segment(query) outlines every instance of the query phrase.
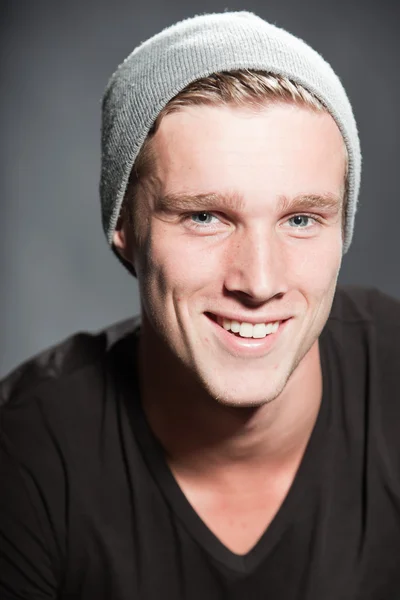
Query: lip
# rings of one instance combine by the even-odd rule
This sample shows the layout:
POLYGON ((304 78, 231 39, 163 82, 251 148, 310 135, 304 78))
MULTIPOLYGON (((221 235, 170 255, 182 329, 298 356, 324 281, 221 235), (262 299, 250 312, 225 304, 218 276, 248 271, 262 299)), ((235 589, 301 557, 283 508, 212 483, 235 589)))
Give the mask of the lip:
POLYGON ((268 335, 264 338, 259 339, 255 338, 246 338, 234 335, 227 331, 214 320, 209 314, 205 313, 208 321, 212 327, 218 341, 232 354, 236 356, 245 357, 260 358, 269 352, 276 344, 288 326, 292 319, 290 318, 281 321, 277 331, 268 335))
POLYGON ((221 314, 217 313, 206 312, 205 314, 212 320, 218 320, 222 321, 224 319, 235 321, 240 323, 244 322, 249 323, 255 325, 261 323, 273 323, 277 321, 284 322, 292 316, 282 316, 274 315, 264 319, 258 315, 256 319, 254 316, 245 316, 221 314))

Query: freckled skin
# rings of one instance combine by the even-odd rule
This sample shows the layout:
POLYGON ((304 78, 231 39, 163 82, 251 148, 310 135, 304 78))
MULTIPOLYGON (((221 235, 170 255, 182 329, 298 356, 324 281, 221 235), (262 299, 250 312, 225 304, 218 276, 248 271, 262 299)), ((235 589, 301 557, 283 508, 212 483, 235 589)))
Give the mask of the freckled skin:
POLYGON ((222 222, 211 235, 201 235, 178 219, 163 219, 147 199, 147 224, 138 247, 125 230, 116 233, 114 243, 134 265, 138 276, 143 308, 143 334, 161 359, 156 367, 162 371, 162 363, 168 364, 167 382, 173 367, 179 375, 183 367, 210 397, 231 406, 255 406, 265 404, 283 393, 289 396, 298 395, 299 384, 312 388, 319 362, 318 337, 329 315, 341 262, 342 242, 340 213, 315 226, 311 235, 297 234, 287 223, 289 216, 277 211, 279 197, 331 193, 342 197, 345 167, 344 144, 337 126, 329 115, 290 105, 278 104, 257 112, 236 108, 203 106, 186 108, 169 115, 163 120, 154 140, 161 193, 179 193, 236 192, 243 200, 243 207, 234 214, 222 214, 222 222), (214 313, 289 314, 293 317, 289 327, 269 353, 256 360, 235 356, 226 349, 215 334, 206 316, 205 311, 214 313))

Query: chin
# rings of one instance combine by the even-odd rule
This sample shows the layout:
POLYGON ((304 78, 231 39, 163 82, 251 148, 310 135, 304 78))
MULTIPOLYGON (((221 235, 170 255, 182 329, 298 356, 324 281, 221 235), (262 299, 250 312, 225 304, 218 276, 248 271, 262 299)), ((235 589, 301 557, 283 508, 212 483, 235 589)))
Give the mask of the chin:
POLYGON ((255 381, 249 382, 248 378, 230 382, 230 385, 226 385, 226 381, 222 381, 220 377, 218 381, 209 380, 201 383, 205 387, 208 394, 221 405, 232 407, 259 407, 269 403, 276 399, 284 389, 287 379, 281 377, 281 381, 269 381, 266 386, 265 376, 261 381, 255 381))

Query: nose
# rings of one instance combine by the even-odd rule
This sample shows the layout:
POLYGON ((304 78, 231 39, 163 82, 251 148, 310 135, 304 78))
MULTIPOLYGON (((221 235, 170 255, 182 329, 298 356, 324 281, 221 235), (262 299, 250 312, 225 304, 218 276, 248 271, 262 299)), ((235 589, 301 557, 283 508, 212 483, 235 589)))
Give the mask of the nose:
POLYGON ((267 233, 260 223, 260 225, 243 232, 237 239, 233 240, 228 250, 227 263, 224 286, 226 291, 240 297, 242 301, 252 304, 260 304, 269 300, 274 297, 283 295, 287 290, 284 253, 276 236, 267 233))

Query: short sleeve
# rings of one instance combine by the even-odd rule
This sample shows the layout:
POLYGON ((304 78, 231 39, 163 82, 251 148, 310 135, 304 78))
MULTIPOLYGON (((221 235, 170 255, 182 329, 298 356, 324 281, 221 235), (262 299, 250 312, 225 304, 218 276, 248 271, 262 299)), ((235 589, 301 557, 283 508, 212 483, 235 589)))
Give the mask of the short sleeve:
POLYGON ((46 516, 40 493, 36 488, 33 478, 10 454, 3 440, 0 437, 0 599, 5 600, 37 600, 57 598, 57 586, 54 565, 49 550, 44 529, 46 516))

